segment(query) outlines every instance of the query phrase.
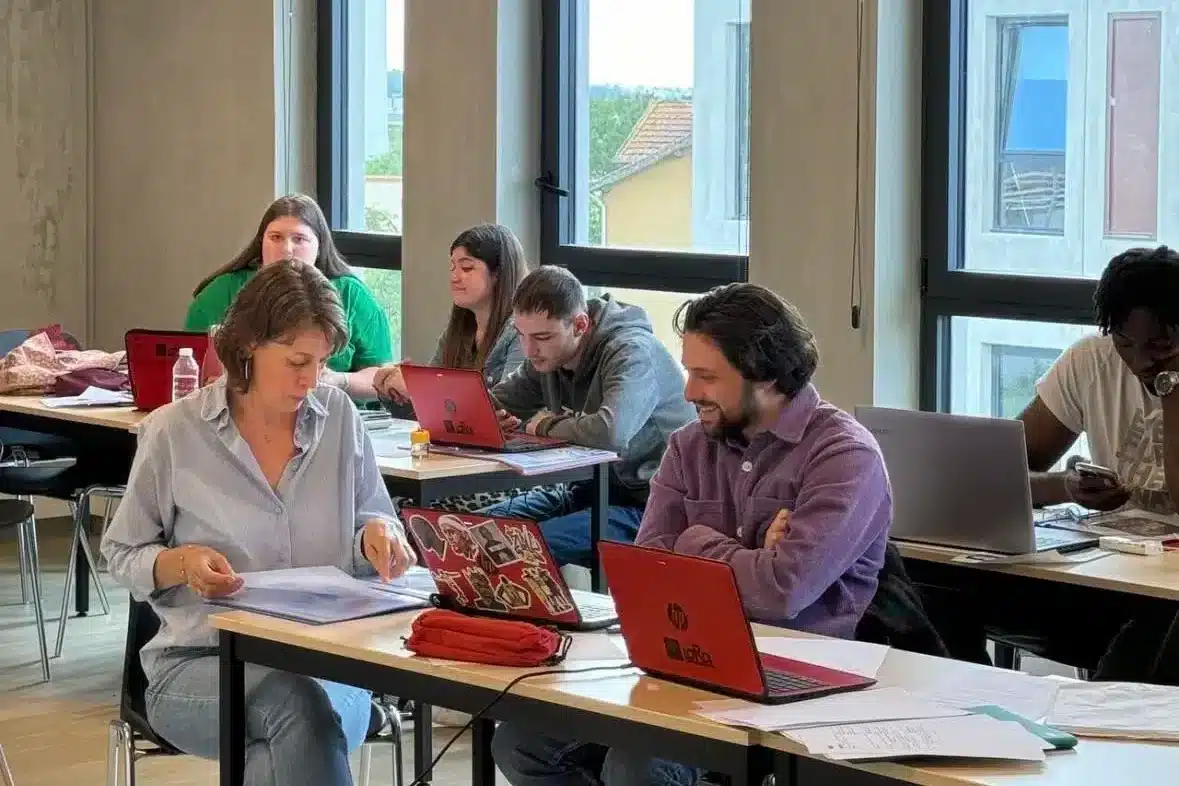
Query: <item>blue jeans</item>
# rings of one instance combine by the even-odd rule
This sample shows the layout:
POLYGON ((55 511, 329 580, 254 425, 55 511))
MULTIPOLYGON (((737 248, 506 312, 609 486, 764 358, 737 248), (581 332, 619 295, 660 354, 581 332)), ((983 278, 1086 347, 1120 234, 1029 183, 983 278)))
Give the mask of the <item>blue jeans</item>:
POLYGON ((693 786, 702 773, 697 769, 670 761, 650 758, 603 746, 553 738, 513 723, 503 723, 497 728, 492 741, 492 751, 496 765, 513 786, 693 786))
MULTIPOLYGON (((246 711, 246 750, 245 783, 249 786, 284 786, 297 783, 320 784, 324 786, 352 786, 348 755, 366 740, 371 710, 370 691, 249 664, 244 667, 246 711)), ((146 691, 147 718, 155 731, 172 745, 189 754, 216 761, 219 753, 219 664, 217 655, 200 655, 189 658, 169 658, 159 661, 164 670, 146 691)))
MULTIPOLYGON (((591 555, 590 540, 591 508, 577 499, 577 495, 566 488, 533 488, 482 511, 485 515, 521 518, 539 522, 542 533, 555 560, 560 565, 573 564, 589 568, 591 555)), ((642 508, 610 505, 608 511, 608 520, 600 539, 631 542, 635 539, 643 513, 642 508)))

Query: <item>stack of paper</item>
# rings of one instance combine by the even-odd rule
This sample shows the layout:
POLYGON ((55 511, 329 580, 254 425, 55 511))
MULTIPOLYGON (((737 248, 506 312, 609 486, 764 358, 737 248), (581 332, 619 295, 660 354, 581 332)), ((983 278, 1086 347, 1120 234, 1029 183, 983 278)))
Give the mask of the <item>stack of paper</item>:
POLYGON ((1109 682, 1078 682, 1064 684, 1060 688, 1048 717, 1049 725, 1083 736, 1090 736, 1159 741, 1179 741, 1179 688, 1170 686, 1109 682))
POLYGON ((957 708, 966 709, 981 705, 994 705, 1033 721, 1043 719, 1052 706, 1061 682, 1007 670, 981 668, 972 664, 955 664, 950 661, 938 661, 938 667, 920 675, 916 675, 903 671, 893 677, 886 668, 881 676, 881 684, 904 686, 919 697, 957 708))
POLYGON ((518 474, 529 476, 585 467, 616 461, 620 458, 615 452, 580 446, 569 446, 530 451, 506 453, 476 448, 431 445, 431 451, 441 453, 484 459, 499 462, 518 474))
POLYGON ((965 710, 949 707, 920 699, 902 688, 880 688, 848 692, 779 705, 765 705, 749 703, 715 709, 707 706, 697 710, 697 714, 721 723, 769 731, 848 724, 857 724, 882 721, 953 717, 967 714, 965 710))
POLYGON ((113 391, 92 386, 88 386, 82 394, 75 396, 62 396, 41 398, 41 403, 48 408, 65 408, 99 406, 125 406, 133 403, 132 394, 128 391, 113 391))
POLYGON ((309 567, 239 573, 243 581, 243 587, 231 596, 208 600, 211 605, 251 611, 310 624, 327 624, 399 611, 426 607, 429 602, 418 596, 396 591, 392 587, 379 588, 367 581, 354 578, 335 567, 309 567))
POLYGON ((939 757, 1037 761, 1045 760, 1044 741, 1017 723, 1000 721, 985 715, 963 715, 958 717, 817 727, 781 732, 787 737, 803 746, 809 753, 839 760, 880 760, 925 757, 939 757))

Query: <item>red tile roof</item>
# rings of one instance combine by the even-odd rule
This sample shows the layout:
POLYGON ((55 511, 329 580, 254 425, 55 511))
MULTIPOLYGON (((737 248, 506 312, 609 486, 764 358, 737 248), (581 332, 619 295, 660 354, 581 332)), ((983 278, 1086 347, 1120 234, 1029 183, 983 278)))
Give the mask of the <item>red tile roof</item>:
POLYGON ((619 165, 631 164, 643 159, 661 157, 662 153, 676 147, 692 134, 692 103, 688 101, 656 101, 651 102, 615 156, 615 163, 619 165))

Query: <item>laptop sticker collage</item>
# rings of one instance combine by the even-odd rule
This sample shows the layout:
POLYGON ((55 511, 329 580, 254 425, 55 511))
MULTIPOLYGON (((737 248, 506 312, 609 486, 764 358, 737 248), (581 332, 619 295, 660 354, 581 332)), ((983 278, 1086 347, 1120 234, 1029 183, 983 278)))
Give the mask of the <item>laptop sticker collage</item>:
POLYGON ((440 511, 402 511, 408 514, 407 524, 420 549, 423 560, 432 572, 440 593, 463 607, 516 616, 575 622, 578 616, 568 589, 557 575, 558 569, 542 542, 532 522, 459 515, 440 511))

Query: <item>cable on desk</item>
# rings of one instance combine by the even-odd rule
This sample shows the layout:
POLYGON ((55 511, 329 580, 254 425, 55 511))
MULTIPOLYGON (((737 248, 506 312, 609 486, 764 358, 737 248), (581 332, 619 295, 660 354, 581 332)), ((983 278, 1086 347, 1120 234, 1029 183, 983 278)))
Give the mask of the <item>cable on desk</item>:
MULTIPOLYGON (((513 679, 467 721, 443 746, 430 763, 408 786, 420 786, 421 782, 430 776, 435 767, 453 744, 470 729, 475 721, 480 719, 488 712, 517 685, 524 680, 544 676, 577 674, 593 672, 623 670, 633 668, 635 664, 628 662, 623 664, 572 669, 553 669, 524 673, 513 679)), ((415 727, 414 733, 432 733, 432 729, 420 730, 415 727)))

